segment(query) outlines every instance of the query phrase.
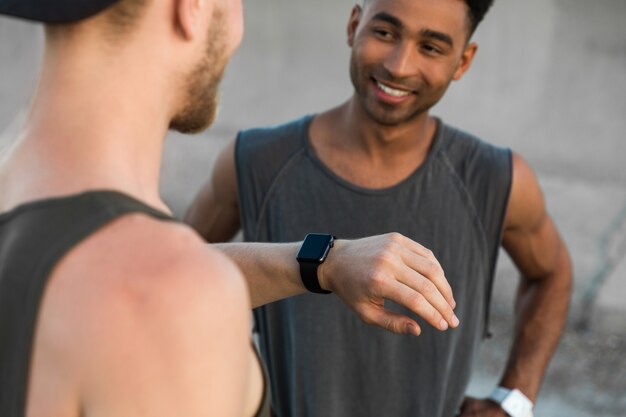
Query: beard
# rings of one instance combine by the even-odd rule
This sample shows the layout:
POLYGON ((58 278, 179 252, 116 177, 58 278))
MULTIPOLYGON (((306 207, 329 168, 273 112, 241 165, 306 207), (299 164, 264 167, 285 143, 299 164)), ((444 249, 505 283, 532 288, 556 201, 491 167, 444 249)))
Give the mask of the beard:
POLYGON ((219 98, 219 85, 223 76, 228 60, 225 53, 225 39, 224 20, 220 12, 215 12, 207 42, 206 52, 200 61, 186 78, 184 89, 186 98, 181 108, 174 116, 170 122, 170 129, 186 134, 199 133, 212 125, 217 115, 219 98))

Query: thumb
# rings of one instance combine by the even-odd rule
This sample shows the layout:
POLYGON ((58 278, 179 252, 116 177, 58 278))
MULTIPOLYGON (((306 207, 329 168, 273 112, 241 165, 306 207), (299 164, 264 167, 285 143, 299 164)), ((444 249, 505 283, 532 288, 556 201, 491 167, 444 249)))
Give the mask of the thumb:
POLYGON ((362 320, 367 324, 372 325, 376 325, 394 333, 401 334, 411 334, 418 337, 421 333, 421 328, 415 321, 404 315, 386 310, 383 307, 377 308, 368 307, 368 310, 362 314, 362 320))

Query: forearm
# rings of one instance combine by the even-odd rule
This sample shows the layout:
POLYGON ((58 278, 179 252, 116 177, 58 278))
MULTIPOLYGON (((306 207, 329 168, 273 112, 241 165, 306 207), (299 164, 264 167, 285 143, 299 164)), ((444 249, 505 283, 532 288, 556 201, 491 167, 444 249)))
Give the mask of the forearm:
POLYGON ((566 251, 563 246, 558 264, 551 274, 541 278, 523 278, 518 291, 516 305, 516 318, 514 338, 507 366, 501 381, 502 386, 519 389, 534 402, 537 397, 546 368, 557 346, 566 321, 571 293, 571 265, 566 251))
MULTIPOLYGON (((333 292, 366 323, 379 326, 396 333, 419 335, 422 330, 415 319, 403 314, 388 311, 383 307, 386 299, 407 308, 433 326, 443 331, 460 324, 452 309, 455 304, 450 286, 440 265, 432 252, 410 239, 396 233, 355 240, 336 240, 326 259, 317 269, 317 277, 321 288, 333 292)), ((249 286, 252 306, 256 307, 281 299, 306 292, 300 276, 300 267, 296 258, 301 242, 281 244, 255 243, 231 243, 214 245, 236 262, 244 274, 249 286)))
POLYGON ((227 243, 214 245, 232 259, 242 271, 248 284, 251 299, 252 307, 255 308, 268 303, 299 294, 304 293, 305 289, 301 282, 299 268, 296 258, 296 254, 300 246, 299 242, 294 243, 277 244, 257 243, 227 243))

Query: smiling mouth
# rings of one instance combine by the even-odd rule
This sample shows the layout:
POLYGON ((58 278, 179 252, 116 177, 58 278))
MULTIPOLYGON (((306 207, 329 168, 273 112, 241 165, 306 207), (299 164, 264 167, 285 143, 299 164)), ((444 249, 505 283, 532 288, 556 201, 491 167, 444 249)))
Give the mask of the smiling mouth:
POLYGON ((405 97, 414 93, 413 91, 405 90, 394 88, 391 87, 384 84, 377 80, 374 80, 376 85, 385 93, 391 96, 396 97, 405 97))

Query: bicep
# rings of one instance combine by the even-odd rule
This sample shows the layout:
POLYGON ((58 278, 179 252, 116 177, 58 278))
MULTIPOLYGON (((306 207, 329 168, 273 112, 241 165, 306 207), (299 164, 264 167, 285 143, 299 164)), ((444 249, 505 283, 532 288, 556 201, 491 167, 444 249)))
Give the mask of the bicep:
POLYGON ((195 229, 207 242, 224 242, 230 240, 240 228, 238 192, 235 162, 235 141, 233 140, 220 154, 214 166, 212 174, 200 191, 189 208, 185 216, 185 222, 195 229))
POLYGON ((525 278, 542 278, 552 273, 558 266, 564 247, 554 223, 546 211, 544 198, 536 177, 529 165, 519 156, 519 155, 513 154, 513 180, 510 198, 505 219, 503 246, 525 278))

